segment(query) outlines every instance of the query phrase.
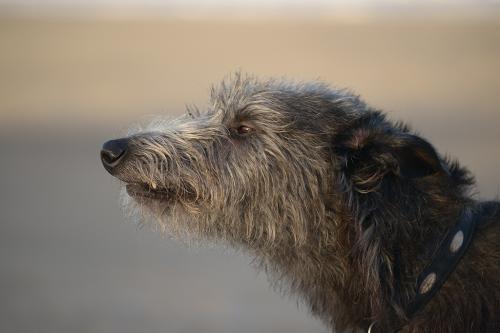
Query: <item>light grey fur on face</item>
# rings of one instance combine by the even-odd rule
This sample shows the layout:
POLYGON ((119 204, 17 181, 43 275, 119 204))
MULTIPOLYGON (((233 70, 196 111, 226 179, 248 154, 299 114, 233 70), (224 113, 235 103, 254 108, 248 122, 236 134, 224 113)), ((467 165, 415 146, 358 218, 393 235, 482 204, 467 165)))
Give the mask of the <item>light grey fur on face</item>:
POLYGON ((324 220, 326 214, 323 196, 327 195, 329 160, 325 138, 330 136, 331 127, 324 127, 324 103, 336 104, 357 102, 356 98, 342 92, 335 95, 322 84, 307 85, 278 81, 261 82, 238 75, 212 89, 210 106, 203 112, 188 110, 187 115, 174 119, 158 119, 142 130, 130 134, 131 153, 117 176, 126 183, 143 184, 154 190, 169 191, 162 200, 133 199, 123 191, 125 205, 155 221, 160 228, 176 235, 183 234, 257 247, 274 247, 283 241, 292 241, 298 246, 304 243, 310 231, 309 226, 324 220), (255 130, 246 136, 237 134, 239 126, 247 124, 255 130))

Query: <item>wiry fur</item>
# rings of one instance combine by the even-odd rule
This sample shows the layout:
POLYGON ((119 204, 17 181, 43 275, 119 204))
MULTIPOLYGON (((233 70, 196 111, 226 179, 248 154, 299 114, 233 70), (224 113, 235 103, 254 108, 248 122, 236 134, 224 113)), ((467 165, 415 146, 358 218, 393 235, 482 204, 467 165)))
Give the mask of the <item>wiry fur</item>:
MULTIPOLYGON (((404 125, 392 123, 380 112, 365 105, 357 96, 316 83, 306 84, 275 80, 262 82, 237 75, 212 90, 210 106, 204 111, 190 110, 182 119, 154 121, 148 128, 129 134, 129 154, 116 171, 116 176, 126 183, 145 184, 153 190, 168 193, 161 200, 124 196, 127 206, 152 216, 161 230, 223 241, 251 252, 274 279, 305 299, 312 312, 334 329, 349 332, 366 327, 373 321, 384 323, 404 319, 404 304, 414 296, 415 279, 434 252, 448 227, 455 224, 460 213, 466 206, 476 210, 477 203, 469 197, 469 188, 474 183, 469 173, 455 162, 439 157, 430 145, 412 133, 404 125), (248 135, 239 135, 237 130, 243 123, 256 130, 248 135)), ((489 227, 479 230, 471 247, 453 274, 429 304, 412 318, 401 332, 494 332, 500 325, 500 223, 491 223, 489 227)), ((497 208, 491 219, 500 221, 500 212, 497 208)))

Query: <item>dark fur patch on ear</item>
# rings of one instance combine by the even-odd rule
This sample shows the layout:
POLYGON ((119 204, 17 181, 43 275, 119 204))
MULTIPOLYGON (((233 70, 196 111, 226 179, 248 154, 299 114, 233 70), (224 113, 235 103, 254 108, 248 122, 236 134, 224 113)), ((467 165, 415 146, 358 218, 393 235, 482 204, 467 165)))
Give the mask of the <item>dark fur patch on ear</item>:
POLYGON ((409 178, 420 178, 444 171, 444 169, 440 159, 437 153, 431 144, 416 135, 404 134, 401 139, 397 140, 398 144, 394 149, 394 155, 398 162, 399 172, 402 177, 409 178))
POLYGON ((345 159, 345 163, 351 174, 357 174, 358 177, 360 170, 364 177, 372 180, 375 178, 380 179, 384 175, 391 172, 400 177, 410 179, 422 178, 440 172, 447 172, 440 159, 432 145, 423 139, 415 135, 407 133, 404 129, 400 132, 396 132, 389 130, 382 126, 373 128, 373 126, 361 126, 348 132, 337 138, 340 139, 336 144, 337 150, 345 159), (372 177, 367 174, 368 168, 378 176, 372 177))

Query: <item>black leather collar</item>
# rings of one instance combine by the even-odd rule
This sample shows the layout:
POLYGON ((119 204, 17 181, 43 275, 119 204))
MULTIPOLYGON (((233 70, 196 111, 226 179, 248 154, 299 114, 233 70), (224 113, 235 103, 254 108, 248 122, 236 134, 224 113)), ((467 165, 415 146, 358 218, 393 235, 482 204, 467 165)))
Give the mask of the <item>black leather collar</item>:
POLYGON ((462 213, 457 224, 447 231, 447 233, 433 257, 431 262, 425 267, 418 277, 416 285, 415 296, 411 302, 406 307, 405 311, 408 318, 411 318, 415 313, 424 308, 445 282, 449 276, 454 270, 461 259, 466 252, 470 245, 477 225, 481 215, 473 212, 472 209, 466 208, 462 213))
MULTIPOLYGON (((431 260, 418 276, 415 287, 415 296, 405 307, 405 313, 408 320, 393 328, 390 332, 396 332, 403 328, 414 315, 425 307, 425 306, 439 290, 456 267, 468 249, 472 241, 478 225, 483 226, 492 220, 487 217, 494 215, 498 206, 498 202, 485 202, 478 205, 477 208, 464 208, 460 217, 456 225, 449 229, 431 260)), ((378 332, 377 327, 382 326, 375 322, 370 325, 369 333, 378 332)))

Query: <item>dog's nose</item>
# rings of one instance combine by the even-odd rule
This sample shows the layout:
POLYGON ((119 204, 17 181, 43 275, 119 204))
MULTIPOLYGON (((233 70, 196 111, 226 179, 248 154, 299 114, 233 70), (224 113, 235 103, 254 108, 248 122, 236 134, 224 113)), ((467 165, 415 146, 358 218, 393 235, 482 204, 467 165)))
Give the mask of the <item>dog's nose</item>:
POLYGON ((115 169, 120 163, 126 155, 128 147, 128 139, 117 139, 115 140, 111 140, 104 143, 101 150, 100 156, 104 167, 108 172, 112 174, 115 169))

